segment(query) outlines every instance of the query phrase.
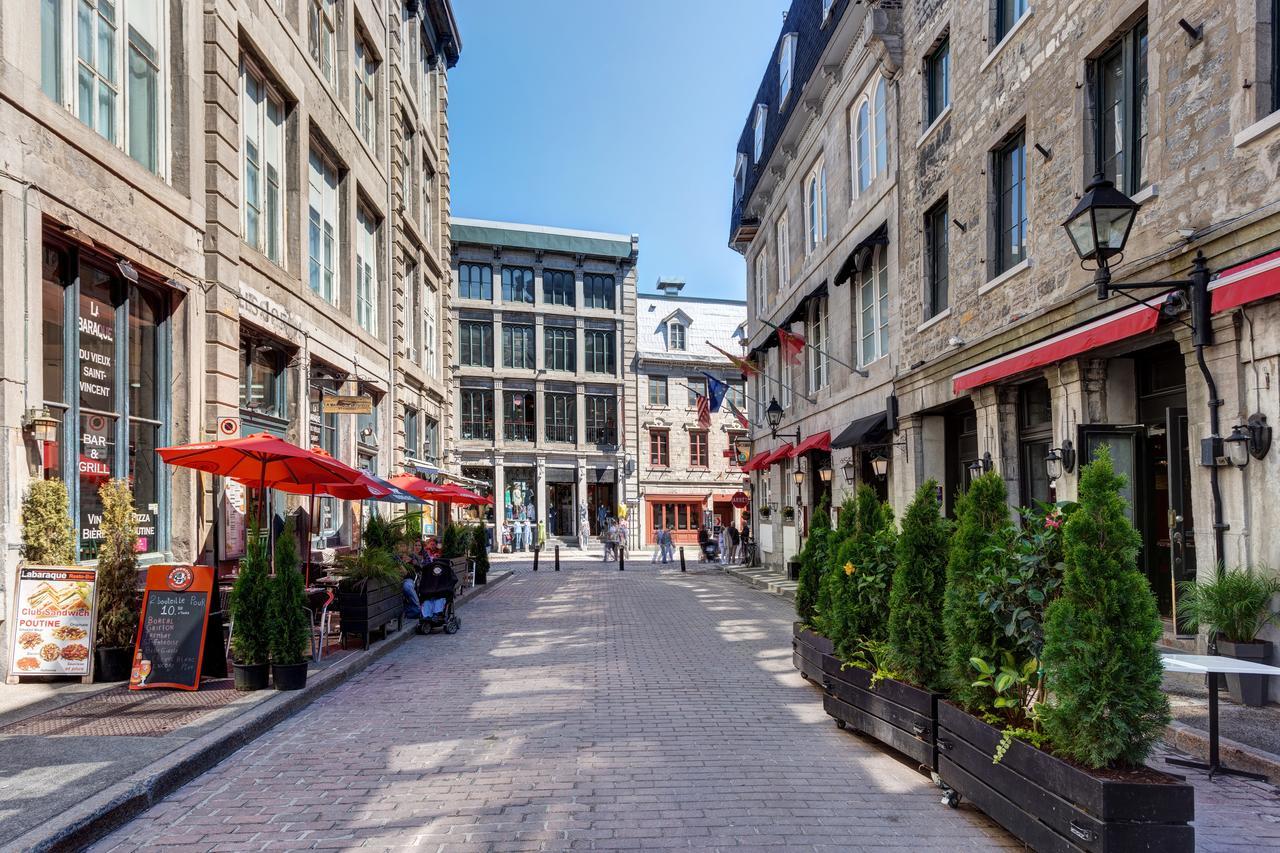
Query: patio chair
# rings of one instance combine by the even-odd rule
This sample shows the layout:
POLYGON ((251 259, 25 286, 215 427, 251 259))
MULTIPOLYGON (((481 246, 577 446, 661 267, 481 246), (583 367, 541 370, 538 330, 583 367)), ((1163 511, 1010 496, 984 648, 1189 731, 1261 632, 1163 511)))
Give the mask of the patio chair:
POLYGON ((306 608, 311 625, 311 647, 312 659, 318 662, 322 660, 326 641, 331 632, 332 624, 332 615, 330 608, 335 598, 334 590, 326 589, 317 595, 312 597, 309 602, 312 606, 306 608))
POLYGON ((229 658, 231 654, 231 645, 233 633, 234 621, 231 609, 232 594, 233 590, 232 587, 220 587, 219 592, 220 608, 225 617, 226 633, 224 641, 224 653, 229 658))

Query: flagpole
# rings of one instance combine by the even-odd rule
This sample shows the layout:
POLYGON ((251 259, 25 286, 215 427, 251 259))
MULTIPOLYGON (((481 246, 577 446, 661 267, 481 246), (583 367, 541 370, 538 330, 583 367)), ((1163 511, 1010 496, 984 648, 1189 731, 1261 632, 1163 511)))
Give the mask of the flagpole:
MULTIPOLYGON (((809 343, 807 339, 801 338, 804 347, 811 349, 827 358, 864 378, 869 377, 869 372, 862 368, 851 365, 843 361, 821 349, 809 343)), ((769 321, 762 318, 756 318, 762 323, 775 330, 785 331, 779 326, 769 321)))
MULTIPOLYGON (((775 379, 768 376, 767 372, 756 367, 757 375, 762 377, 767 381, 776 381, 780 386, 802 398, 811 404, 816 405, 817 401, 813 398, 793 387, 783 382, 780 376, 775 379)), ((729 355, 708 340, 707 344, 727 356, 729 355)), ((860 370, 860 374, 865 372, 860 370)))

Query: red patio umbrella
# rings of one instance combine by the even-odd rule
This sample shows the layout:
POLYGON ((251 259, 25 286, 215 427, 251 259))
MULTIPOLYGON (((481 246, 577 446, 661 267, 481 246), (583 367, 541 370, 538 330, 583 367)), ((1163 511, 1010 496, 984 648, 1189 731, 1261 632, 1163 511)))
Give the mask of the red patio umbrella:
POLYGON ((407 473, 388 478, 388 482, 397 487, 418 497, 431 501, 444 501, 449 499, 444 486, 438 485, 411 474, 407 473))
POLYGON ((471 505, 481 505, 493 503, 493 498, 484 496, 458 485, 449 483, 438 487, 446 496, 439 499, 450 502, 471 505))

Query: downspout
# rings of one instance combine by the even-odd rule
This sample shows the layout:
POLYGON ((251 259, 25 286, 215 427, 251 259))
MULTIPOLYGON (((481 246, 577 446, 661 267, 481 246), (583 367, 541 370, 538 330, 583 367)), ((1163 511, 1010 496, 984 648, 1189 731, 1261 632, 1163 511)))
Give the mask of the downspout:
POLYGON ((389 476, 395 457, 394 437, 395 431, 397 389, 393 309, 394 278, 393 233, 396 213, 393 209, 393 178, 394 162, 392 156, 391 70, 393 66, 391 51, 391 24, 392 12, 388 7, 384 39, 385 64, 388 70, 384 83, 386 158, 387 169, 386 196, 387 224, 385 239, 387 264, 387 286, 385 290, 388 373, 388 414, 385 420, 384 432, 388 457, 387 475, 389 476))
MULTIPOLYGON (((30 336, 31 322, 31 298, 29 276, 29 219, 29 193, 34 184, 7 172, 0 172, 0 176, 7 178, 22 185, 22 221, 23 241, 22 264, 22 286, 24 310, 23 332, 24 336, 23 359, 23 404, 24 412, 31 408, 30 394, 31 374, 30 368, 31 354, 30 336)), ((6 484, 17 483, 17 478, 9 468, 11 455, 5 452, 3 460, 0 464, 0 476, 6 484)), ((4 579, 0 579, 0 601, 3 601, 3 592, 6 586, 4 579)), ((9 549, 16 550, 21 545, 10 540, 6 544, 9 549)), ((19 443, 23 442, 21 425, 18 429, 19 443)), ((0 612, 0 624, 4 619, 4 614, 0 612)), ((13 501, 13 509, 18 504, 13 501)))

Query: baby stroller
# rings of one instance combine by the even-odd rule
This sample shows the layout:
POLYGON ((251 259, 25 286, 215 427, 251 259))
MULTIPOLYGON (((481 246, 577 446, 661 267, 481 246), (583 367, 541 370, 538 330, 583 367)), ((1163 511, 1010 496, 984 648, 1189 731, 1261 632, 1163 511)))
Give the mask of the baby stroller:
MULTIPOLYGON (((454 611, 454 602, 460 583, 449 561, 438 559, 427 563, 416 571, 414 586, 418 600, 418 624, 415 630, 417 634, 429 634, 438 627, 448 634, 454 634, 460 629, 461 621, 454 611)), ((412 611, 412 603, 407 601, 407 609, 412 611)))
POLYGON ((717 539, 710 535, 704 527, 700 532, 699 539, 699 545, 704 562, 717 562, 719 558, 719 545, 717 539))

